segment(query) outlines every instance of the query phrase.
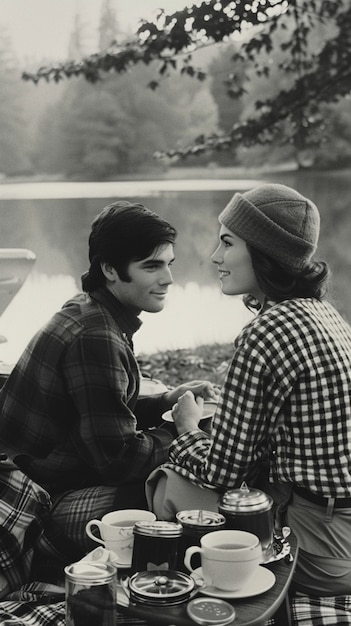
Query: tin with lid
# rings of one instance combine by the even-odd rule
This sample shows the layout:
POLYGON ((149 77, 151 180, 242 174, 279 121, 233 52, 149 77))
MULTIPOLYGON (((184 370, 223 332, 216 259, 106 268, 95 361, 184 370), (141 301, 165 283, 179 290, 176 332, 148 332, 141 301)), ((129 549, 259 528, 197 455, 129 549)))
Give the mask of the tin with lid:
POLYGON ((183 532, 183 527, 179 522, 157 521, 150 522, 146 521, 135 522, 133 530, 134 537, 134 541, 131 570, 132 573, 159 569, 164 570, 176 570, 177 566, 180 543, 181 536, 183 532))
POLYGON ((255 488, 249 488, 244 481, 240 488, 227 491, 222 497, 219 503, 218 510, 226 519, 226 528, 231 529, 244 530, 257 535, 261 542, 264 558, 271 554, 273 538, 273 499, 267 493, 255 488))
POLYGON ((187 606, 187 612, 189 616, 193 621, 202 626, 223 626, 232 623, 235 618, 235 610, 233 606, 227 602, 221 599, 209 597, 203 597, 199 598, 196 598, 190 601, 187 606))
MULTIPOLYGON (((224 529, 226 523, 226 519, 222 514, 205 510, 185 510, 177 513, 176 516, 177 521, 182 525, 183 531, 180 542, 180 546, 177 570, 188 572, 187 571, 184 565, 184 557, 186 549, 194 545, 199 546, 201 537, 210 532, 224 529)), ((197 566, 201 567, 201 560, 199 555, 196 555, 195 560, 198 556, 198 561, 197 566)))
POLYGON ((129 580, 129 585, 130 597, 135 601, 144 604, 157 606, 158 605, 173 605, 185 602, 190 598, 196 586, 194 579, 190 576, 181 572, 169 570, 156 570, 154 571, 148 571, 138 572, 131 576, 129 580))

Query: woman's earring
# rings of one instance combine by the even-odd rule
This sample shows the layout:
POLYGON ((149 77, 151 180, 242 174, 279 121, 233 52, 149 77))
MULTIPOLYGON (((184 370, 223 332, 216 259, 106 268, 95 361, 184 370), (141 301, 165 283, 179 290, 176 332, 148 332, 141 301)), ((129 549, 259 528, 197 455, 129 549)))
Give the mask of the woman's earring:
POLYGON ((258 299, 250 294, 247 294, 243 296, 243 302, 244 304, 249 310, 253 312, 257 312, 261 310, 262 306, 258 299))

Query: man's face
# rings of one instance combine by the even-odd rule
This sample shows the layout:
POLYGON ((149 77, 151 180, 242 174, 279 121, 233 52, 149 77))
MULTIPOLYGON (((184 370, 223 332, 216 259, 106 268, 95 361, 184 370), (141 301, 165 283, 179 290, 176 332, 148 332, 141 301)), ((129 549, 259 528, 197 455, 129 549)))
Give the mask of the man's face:
POLYGON ((120 279, 116 271, 114 271, 114 280, 107 283, 108 288, 119 301, 127 307, 133 310, 138 314, 142 311, 153 312, 160 312, 164 307, 165 300, 169 285, 173 283, 173 278, 171 272, 171 266, 174 260, 174 252, 173 245, 168 243, 162 245, 154 250, 153 254, 143 260, 131 262, 128 266, 127 271, 130 278, 130 282, 125 282, 120 279))

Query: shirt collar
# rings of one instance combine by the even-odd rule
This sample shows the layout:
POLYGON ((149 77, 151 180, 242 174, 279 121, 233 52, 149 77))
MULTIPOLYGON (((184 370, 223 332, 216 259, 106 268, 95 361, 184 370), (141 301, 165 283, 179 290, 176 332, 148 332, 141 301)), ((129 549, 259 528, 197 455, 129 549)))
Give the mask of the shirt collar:
POLYGON ((278 303, 275 300, 267 298, 265 298, 261 309, 260 312, 261 313, 265 312, 268 309, 272 307, 278 303))
POLYGON ((122 331, 130 340, 134 333, 141 327, 142 323, 136 314, 122 304, 106 287, 103 287, 90 294, 91 298, 99 302, 106 307, 117 323, 122 331))

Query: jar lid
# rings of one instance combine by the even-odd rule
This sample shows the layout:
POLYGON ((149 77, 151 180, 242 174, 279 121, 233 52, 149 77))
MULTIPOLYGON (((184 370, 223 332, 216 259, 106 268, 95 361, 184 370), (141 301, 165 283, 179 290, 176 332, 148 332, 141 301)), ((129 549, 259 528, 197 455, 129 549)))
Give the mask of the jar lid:
POLYGON ((155 570, 151 571, 138 572, 129 579, 129 587, 131 594, 135 600, 147 604, 157 605, 162 604, 176 604, 184 601, 188 598, 195 587, 195 582, 192 577, 182 572, 169 570, 155 570))
POLYGON ((139 521, 135 523, 133 530, 134 534, 143 535, 164 537, 168 537, 181 536, 183 529, 181 524, 177 522, 159 521, 139 521))
POLYGON ((219 504, 219 509, 221 512, 248 513, 255 511, 260 511, 269 510, 272 506, 273 500, 269 495, 258 489, 254 488, 249 488, 245 482, 243 482, 240 488, 227 491, 222 497, 219 504))
POLYGON ((64 568, 65 574, 68 579, 74 582, 79 581, 88 581, 93 585, 95 580, 97 585, 110 580, 115 577, 117 573, 116 567, 112 563, 84 561, 80 561, 69 565, 64 568))
POLYGON ((192 528, 195 527, 221 526, 225 524, 226 521, 224 516, 219 513, 214 512, 205 510, 185 510, 177 513, 176 518, 183 526, 192 528))
POLYGON ((221 599, 209 597, 199 597, 190 601, 187 606, 187 612, 191 619, 202 626, 210 626, 215 625, 222 626, 231 623, 235 617, 235 610, 233 606, 227 602, 221 599))

